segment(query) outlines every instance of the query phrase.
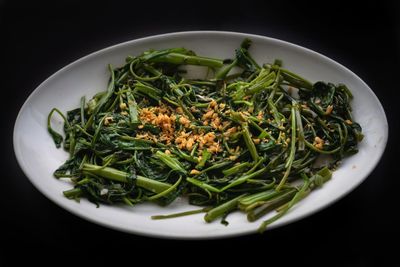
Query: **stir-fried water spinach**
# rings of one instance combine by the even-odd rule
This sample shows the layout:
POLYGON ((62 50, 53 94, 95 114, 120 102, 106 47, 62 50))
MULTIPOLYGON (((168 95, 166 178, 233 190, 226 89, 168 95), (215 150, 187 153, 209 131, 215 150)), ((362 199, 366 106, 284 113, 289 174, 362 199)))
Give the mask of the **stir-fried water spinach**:
POLYGON ((332 172, 344 157, 357 152, 357 145, 362 139, 361 126, 352 119, 350 102, 353 96, 345 85, 320 82, 312 83, 283 67, 280 60, 262 65, 257 64, 249 52, 251 42, 247 38, 236 51, 233 60, 223 60, 197 56, 194 52, 181 48, 147 51, 140 55, 127 57, 125 66, 115 68, 109 66, 110 78, 107 90, 97 94, 88 101, 82 96, 79 107, 64 114, 55 107, 48 116, 48 129, 57 147, 63 146, 69 153, 69 159, 53 173, 56 178, 71 178, 75 187, 63 193, 67 198, 79 200, 82 196, 95 203, 124 203, 132 206, 142 202, 150 201, 166 206, 180 196, 187 196, 190 204, 204 207, 196 210, 177 214, 152 216, 155 220, 205 212, 204 221, 209 222, 222 217, 222 223, 230 212, 240 210, 246 213, 249 221, 254 221, 275 210, 275 214, 262 222, 259 231, 264 231, 268 225, 278 219, 313 190, 320 187, 331 178, 332 172), (200 65, 208 68, 207 77, 200 79, 188 78, 184 65, 200 65), (64 121, 64 137, 52 128, 51 121, 56 112, 64 121))

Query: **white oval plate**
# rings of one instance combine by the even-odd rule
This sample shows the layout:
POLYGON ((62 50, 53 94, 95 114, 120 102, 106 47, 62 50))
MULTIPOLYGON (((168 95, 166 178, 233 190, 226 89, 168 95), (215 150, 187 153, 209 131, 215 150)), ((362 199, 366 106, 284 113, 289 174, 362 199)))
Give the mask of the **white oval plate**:
MULTIPOLYGON (((22 107, 16 121, 14 131, 14 148, 17 159, 24 172, 37 189, 54 202, 72 213, 98 224, 131 233, 168 238, 211 238, 245 234, 255 232, 261 221, 249 223, 243 213, 238 212, 229 216, 229 226, 224 226, 217 221, 209 224, 204 222, 202 214, 166 220, 150 220, 151 215, 172 213, 194 209, 183 199, 179 199, 167 207, 160 207, 149 202, 132 207, 102 205, 98 208, 84 199, 79 203, 66 199, 61 192, 72 187, 70 183, 53 178, 52 172, 69 157, 65 151, 56 148, 46 129, 46 119, 51 108, 56 107, 64 112, 79 106, 80 96, 85 95, 88 100, 96 93, 106 89, 109 74, 105 65, 110 63, 114 66, 122 65, 127 55, 137 55, 148 49, 161 49, 175 47, 184 47, 193 50, 199 55, 221 58, 233 58, 234 50, 239 47, 242 40, 247 37, 254 41, 250 52, 259 63, 272 62, 275 58, 282 59, 285 67, 313 82, 320 80, 346 84, 354 95, 353 107, 355 120, 361 124, 365 137, 359 147, 359 153, 346 159, 333 176, 332 180, 325 184, 323 188, 314 192, 291 210, 287 215, 272 224, 269 228, 277 227, 298 220, 323 208, 347 194, 362 182, 375 167, 383 153, 388 138, 388 126, 384 111, 379 101, 373 92, 362 80, 349 70, 331 59, 305 48, 279 40, 261 36, 229 32, 199 32, 173 33, 144 38, 123 43, 99 51, 82 58, 60 70, 45 81, 31 94, 22 107)), ((63 125, 61 120, 54 120, 55 124, 63 125)))

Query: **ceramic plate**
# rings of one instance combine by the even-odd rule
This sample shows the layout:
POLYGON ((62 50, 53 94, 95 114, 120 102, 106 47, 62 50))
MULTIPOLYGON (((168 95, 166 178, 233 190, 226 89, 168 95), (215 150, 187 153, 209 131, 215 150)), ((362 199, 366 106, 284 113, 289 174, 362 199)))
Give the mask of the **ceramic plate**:
MULTIPOLYGON (((353 107, 355 120, 361 124, 365 137, 359 147, 359 153, 346 159, 329 182, 302 201, 281 219, 270 225, 269 229, 293 222, 311 214, 327 206, 350 192, 364 180, 375 167, 382 155, 387 141, 388 127, 384 111, 379 101, 373 92, 357 75, 338 63, 322 55, 305 48, 286 42, 266 37, 240 33, 226 32, 181 32, 148 37, 119 44, 99 51, 82 58, 58 71, 34 90, 22 107, 16 121, 14 131, 14 148, 17 159, 25 174, 38 190, 61 207, 81 217, 104 226, 136 234, 170 238, 212 238, 246 234, 255 232, 261 221, 249 223, 243 213, 236 212, 229 216, 229 226, 224 226, 217 221, 213 223, 205 223, 201 214, 165 220, 150 220, 151 215, 172 213, 194 209, 183 199, 178 199, 167 207, 161 207, 151 203, 142 204, 132 207, 102 205, 98 208, 84 199, 80 203, 66 199, 61 191, 71 188, 71 184, 65 181, 55 179, 51 173, 67 159, 68 154, 61 149, 57 149, 46 129, 46 121, 48 113, 53 107, 57 107, 64 112, 79 106, 80 96, 85 95, 88 100, 96 93, 106 89, 109 74, 106 66, 110 63, 114 66, 122 65, 127 55, 137 55, 148 49, 161 49, 175 47, 184 47, 195 51, 199 55, 221 58, 232 58, 234 49, 238 48, 245 37, 250 38, 253 42, 250 52, 259 63, 271 62, 277 58, 283 60, 285 67, 313 82, 320 80, 346 84, 354 94, 353 107)), ((54 123, 62 125, 61 120, 54 123)))

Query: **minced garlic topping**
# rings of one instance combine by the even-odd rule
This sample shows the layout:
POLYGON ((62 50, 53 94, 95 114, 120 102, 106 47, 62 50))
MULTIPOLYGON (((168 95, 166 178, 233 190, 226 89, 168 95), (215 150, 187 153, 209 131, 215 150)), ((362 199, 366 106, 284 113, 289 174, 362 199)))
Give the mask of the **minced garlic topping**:
MULTIPOLYGON (((204 126, 211 126, 212 131, 208 132, 200 128, 196 129, 196 127, 188 117, 184 113, 181 107, 176 108, 175 110, 170 108, 163 104, 159 106, 143 108, 139 110, 139 116, 142 123, 141 127, 138 129, 143 129, 145 124, 151 124, 161 130, 159 134, 156 135, 144 130, 136 134, 136 138, 151 140, 155 142, 161 142, 168 145, 172 143, 177 145, 178 149, 190 151, 197 145, 200 152, 204 149, 206 149, 211 153, 217 153, 222 151, 220 141, 218 137, 222 135, 222 131, 232 123, 229 121, 223 121, 218 114, 221 110, 225 108, 226 104, 219 104, 213 99, 205 110, 201 110, 194 108, 190 108, 193 110, 202 112, 201 120, 204 126)), ((225 137, 229 137, 233 133, 237 131, 236 127, 232 127, 223 133, 225 137)))
POLYGON ((316 136, 314 140, 314 146, 319 149, 322 149, 324 144, 324 140, 317 136, 316 136))

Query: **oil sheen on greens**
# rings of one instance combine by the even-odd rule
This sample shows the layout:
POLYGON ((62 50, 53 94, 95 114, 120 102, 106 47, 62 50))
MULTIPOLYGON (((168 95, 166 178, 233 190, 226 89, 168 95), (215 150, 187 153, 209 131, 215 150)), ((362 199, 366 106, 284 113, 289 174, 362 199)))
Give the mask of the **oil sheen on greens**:
POLYGON ((142 202, 150 201, 162 206, 168 205, 179 196, 186 196, 190 204, 200 207, 191 211, 175 214, 153 216, 152 219, 163 219, 203 212, 205 221, 210 222, 219 218, 225 225, 227 214, 239 209, 251 221, 264 218, 258 231, 263 232, 268 225, 281 217, 294 205, 331 178, 332 172, 344 157, 357 153, 357 145, 362 139, 361 126, 352 119, 350 103, 353 95, 345 85, 328 83, 320 81, 313 83, 286 69, 280 60, 259 66, 249 53, 251 41, 246 39, 232 55, 232 59, 223 60, 199 56, 192 51, 181 48, 161 50, 149 50, 138 56, 127 56, 125 65, 115 68, 109 65, 110 77, 107 90, 99 92, 88 101, 82 96, 80 106, 64 114, 55 107, 48 116, 48 130, 58 147, 63 146, 69 153, 69 159, 53 173, 56 178, 71 178, 74 187, 63 193, 68 198, 78 200, 83 197, 95 203, 136 205, 142 202), (208 70, 204 77, 194 79, 186 70, 186 65, 199 65, 208 70), (51 128, 52 116, 60 116, 64 121, 64 137, 51 128), (275 211, 266 221, 264 214, 275 211))

